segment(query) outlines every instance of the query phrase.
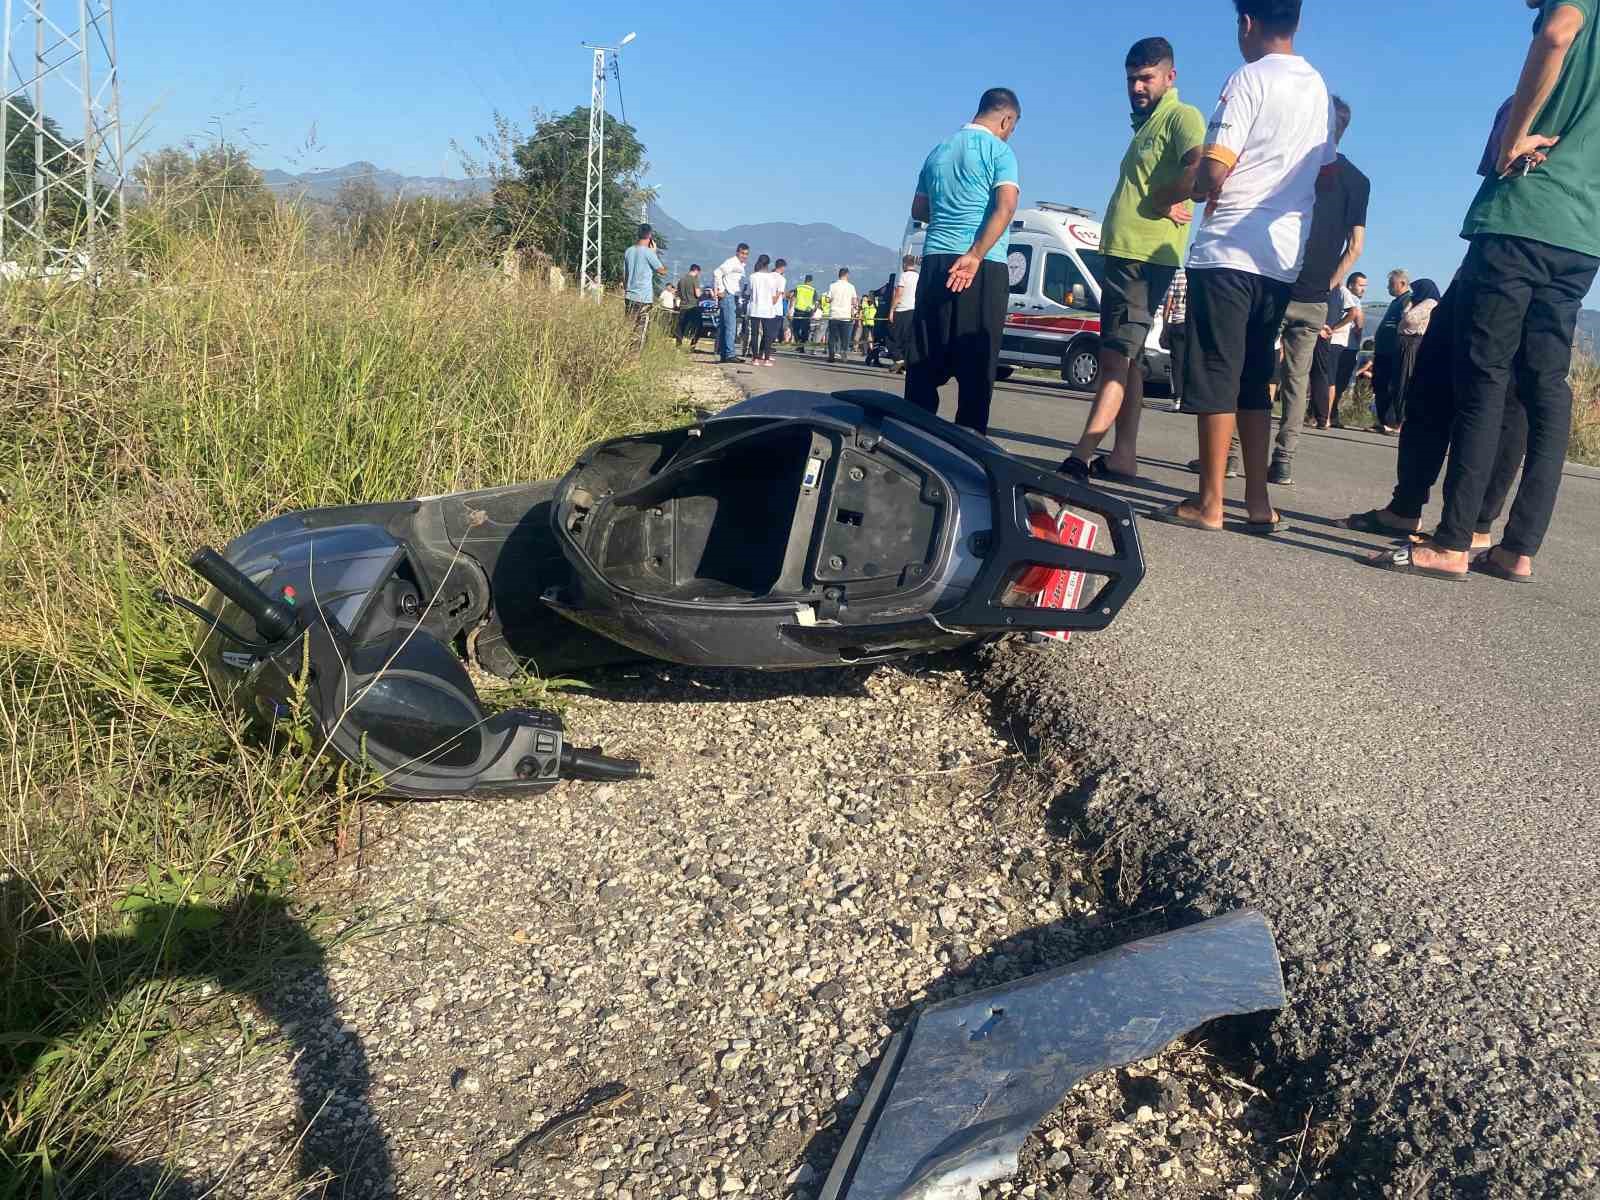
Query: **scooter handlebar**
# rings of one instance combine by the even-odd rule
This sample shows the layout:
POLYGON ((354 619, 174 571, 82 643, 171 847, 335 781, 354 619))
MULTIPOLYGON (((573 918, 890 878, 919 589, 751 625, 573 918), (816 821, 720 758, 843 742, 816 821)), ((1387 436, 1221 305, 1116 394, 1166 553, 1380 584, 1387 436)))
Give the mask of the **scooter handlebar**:
POLYGON ((239 570, 209 547, 201 547, 189 558, 188 567, 251 618, 260 636, 268 642, 278 642, 287 637, 297 626, 296 614, 291 606, 270 596, 239 570))
POLYGON ((642 765, 636 760, 610 758, 595 751, 563 746, 560 753, 560 777, 567 779, 598 782, 631 780, 640 777, 642 765))

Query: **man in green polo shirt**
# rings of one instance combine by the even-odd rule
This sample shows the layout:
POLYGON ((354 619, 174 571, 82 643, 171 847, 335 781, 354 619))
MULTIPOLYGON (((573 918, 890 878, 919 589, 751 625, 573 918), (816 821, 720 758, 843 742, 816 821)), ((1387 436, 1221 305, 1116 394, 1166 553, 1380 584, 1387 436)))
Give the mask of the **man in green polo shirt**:
POLYGON ((1600 268, 1600 16, 1600 0, 1526 0, 1539 14, 1516 92, 1497 127, 1480 171, 1485 177, 1461 230, 1470 247, 1452 288, 1457 300, 1453 325, 1455 410, 1441 521, 1430 541, 1374 560, 1389 570, 1455 580, 1465 579, 1469 569, 1500 579, 1527 582, 1553 513, 1570 433, 1572 396, 1568 380, 1577 316, 1600 268), (1469 563, 1472 537, 1492 471, 1513 371, 1530 429, 1522 480, 1500 543, 1469 563))
POLYGON ((1102 290, 1099 377, 1096 397, 1076 450, 1059 469, 1076 478, 1129 478, 1137 473, 1137 432, 1143 394, 1143 360, 1146 340, 1176 270, 1181 265, 1192 209, 1189 199, 1206 133, 1206 121, 1197 108, 1179 101, 1173 47, 1164 37, 1139 40, 1129 51, 1125 64, 1134 133, 1107 209, 1101 247, 1105 260, 1102 290), (1115 422, 1117 442, 1105 460, 1093 459, 1094 451, 1115 422))

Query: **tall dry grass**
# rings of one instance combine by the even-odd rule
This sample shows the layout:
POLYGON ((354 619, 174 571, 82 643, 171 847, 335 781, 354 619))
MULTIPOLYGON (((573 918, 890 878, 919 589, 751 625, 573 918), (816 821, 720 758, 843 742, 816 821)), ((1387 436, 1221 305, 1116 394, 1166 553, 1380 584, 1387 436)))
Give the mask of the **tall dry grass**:
MULTIPOLYGON (((1600 362, 1588 352, 1580 349, 1575 353, 1570 378, 1574 399, 1568 457, 1571 461, 1600 466, 1600 362)), ((1345 393, 1340 406, 1340 418, 1346 425, 1356 428, 1368 428, 1375 419, 1373 409, 1374 393, 1367 380, 1358 380, 1345 393)))
POLYGON ((210 697, 190 656, 191 623, 149 599, 154 586, 197 596, 182 560, 199 543, 218 544, 268 516, 291 508, 407 497, 556 474, 591 440, 678 420, 682 399, 662 384, 666 359, 653 347, 636 359, 618 304, 601 307, 519 286, 480 266, 477 255, 418 256, 409 240, 354 256, 317 242, 299 212, 280 206, 245 235, 223 220, 197 232, 141 217, 140 269, 80 284, 13 285, 0 292, 0 1196, 69 1193, 101 1150, 124 1142, 134 1113, 173 1098, 145 1069, 167 1033, 190 1021, 188 977, 242 980, 260 963, 237 960, 252 896, 283 905, 349 819, 351 800, 332 773, 293 748, 257 746, 210 697))

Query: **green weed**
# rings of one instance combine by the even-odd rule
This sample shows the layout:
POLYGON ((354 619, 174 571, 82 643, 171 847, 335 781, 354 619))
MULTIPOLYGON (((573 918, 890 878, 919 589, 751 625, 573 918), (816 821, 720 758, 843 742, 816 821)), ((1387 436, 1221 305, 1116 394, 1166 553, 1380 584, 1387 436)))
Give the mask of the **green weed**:
POLYGON ((318 240, 299 211, 279 205, 241 234, 226 222, 181 228, 147 212, 137 219, 137 271, 110 272, 94 284, 10 285, 0 294, 0 1180, 0 1196, 70 1193, 102 1148, 124 1146, 196 1085, 147 1070, 170 1032, 196 1021, 197 978, 235 987, 296 938, 251 938, 262 904, 293 925, 299 888, 341 841, 362 789, 291 729, 266 746, 212 699, 191 657, 192 622, 149 598, 153 587, 198 596, 183 559, 199 543, 218 545, 269 516, 292 508, 401 498, 552 476, 595 439, 668 424, 686 414, 665 381, 670 355, 652 346, 638 359, 618 304, 596 305, 506 280, 470 246, 430 257, 416 233, 357 254, 318 240))

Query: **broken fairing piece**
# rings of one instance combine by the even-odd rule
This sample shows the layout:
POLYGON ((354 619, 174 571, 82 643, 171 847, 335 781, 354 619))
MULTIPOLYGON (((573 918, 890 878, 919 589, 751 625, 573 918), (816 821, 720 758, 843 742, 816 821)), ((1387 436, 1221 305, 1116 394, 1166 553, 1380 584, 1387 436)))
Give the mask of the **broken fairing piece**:
POLYGON ((1023 1141, 1076 1084, 1090 1074, 1151 1057, 1176 1038, 1215 1018, 1283 1007, 1285 1001, 1280 963, 1270 928, 1261 913, 1242 911, 1134 943, 1053 970, 931 1006, 893 1037, 819 1200, 978 1200, 982 1184, 1015 1174, 1023 1141))

